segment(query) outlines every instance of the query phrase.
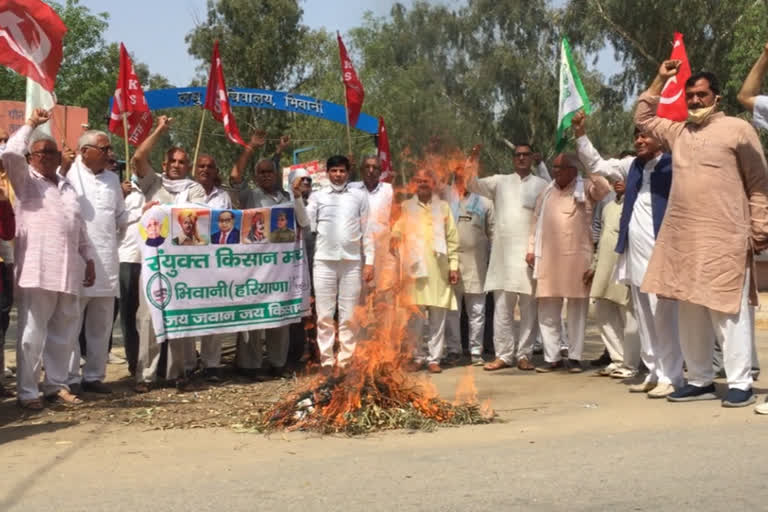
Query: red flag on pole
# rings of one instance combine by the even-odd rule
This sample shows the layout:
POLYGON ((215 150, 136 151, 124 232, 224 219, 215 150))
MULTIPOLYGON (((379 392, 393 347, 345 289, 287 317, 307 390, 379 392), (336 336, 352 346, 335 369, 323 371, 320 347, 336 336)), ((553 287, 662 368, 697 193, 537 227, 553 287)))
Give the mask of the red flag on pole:
POLYGON ((339 48, 342 71, 342 76, 346 91, 347 114, 349 126, 354 127, 358 120, 364 99, 364 91, 363 86, 358 77, 339 33, 337 31, 337 37, 339 48))
POLYGON ((40 0, 3 0, 0 6, 0 64, 8 67, 40 84, 44 89, 53 92, 56 77, 62 58, 62 40, 68 29, 53 9, 40 0))
POLYGON ((213 118, 224 125, 224 129, 228 139, 232 142, 245 146, 245 142, 241 138, 235 119, 230 109, 221 61, 219 53, 218 40, 214 43, 209 79, 208 83, 204 108, 208 110, 212 113, 213 118))
POLYGON ((685 94, 685 83, 691 75, 691 71, 689 62, 683 41, 683 34, 675 32, 674 37, 674 41, 670 59, 675 59, 681 61, 677 74, 669 79, 665 85, 662 91, 659 105, 657 109, 657 116, 675 121, 686 121, 688 114, 687 104, 685 94))
POLYGON ((128 136, 128 142, 134 146, 140 145, 149 134, 152 128, 153 120, 139 80, 136 74, 129 55, 122 42, 120 48, 120 64, 118 78, 111 109, 109 124, 109 131, 120 137, 124 137, 123 113, 127 114, 128 136))
POLYGON ((393 178, 392 168, 390 156, 390 149, 388 137, 383 117, 379 117, 378 132, 378 157, 380 165, 380 181, 388 182, 391 183, 393 178))

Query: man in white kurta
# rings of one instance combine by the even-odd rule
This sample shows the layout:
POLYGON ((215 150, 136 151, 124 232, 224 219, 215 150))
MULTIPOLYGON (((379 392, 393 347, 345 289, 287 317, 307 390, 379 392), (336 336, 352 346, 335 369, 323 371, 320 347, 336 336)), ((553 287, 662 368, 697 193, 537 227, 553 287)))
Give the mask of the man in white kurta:
POLYGON ((46 370, 42 390, 44 395, 72 403, 80 403, 79 399, 70 393, 67 381, 69 356, 80 327, 78 295, 82 286, 91 286, 94 281, 93 251, 86 232, 76 193, 70 184, 55 172, 62 158, 53 139, 41 138, 30 141, 34 129, 49 120, 50 114, 42 109, 36 109, 26 123, 13 134, 3 155, 3 163, 16 196, 16 237, 15 241, 16 281, 18 297, 17 390, 20 407, 38 410, 43 408, 38 385, 43 364, 46 370), (29 164, 24 156, 29 149, 29 164))
POLYGON ((446 316, 448 312, 456 310, 456 298, 451 285, 458 284, 458 236, 449 205, 434 193, 438 179, 432 171, 420 169, 413 178, 417 192, 413 197, 403 202, 400 217, 393 228, 391 250, 400 258, 406 305, 416 305, 420 310, 409 319, 408 338, 414 345, 414 360, 418 368, 426 361, 428 372, 441 373, 440 361, 444 355, 446 316), (427 350, 424 351, 422 342, 423 326, 427 320, 428 326, 427 350))
POLYGON ((458 232, 459 281, 454 287, 457 303, 457 310, 448 312, 446 329, 447 333, 446 338, 447 359, 451 362, 457 362, 462 356, 460 321, 462 311, 466 311, 468 319, 468 342, 472 364, 482 365, 483 338, 485 325, 485 316, 486 294, 483 288, 487 275, 490 248, 495 220, 493 204, 489 199, 472 193, 465 189, 463 177, 457 173, 449 205, 458 232))
POLYGON ((81 293, 80 308, 86 343, 85 363, 81 375, 80 358, 80 344, 75 340, 69 364, 69 388, 80 386, 83 391, 102 393, 110 393, 111 389, 104 384, 109 351, 109 342, 113 325, 115 298, 119 296, 119 268, 118 245, 119 232, 126 229, 128 223, 134 223, 140 218, 140 212, 134 209, 133 216, 125 207, 122 189, 118 175, 106 169, 111 149, 108 136, 103 131, 86 131, 80 138, 77 157, 65 177, 77 192, 81 212, 89 238, 95 250, 95 264, 96 280, 92 287, 84 288, 81 293))
MULTIPOLYGON (((146 199, 145 210, 155 204, 177 204, 196 203, 203 204, 205 200, 205 191, 199 184, 188 178, 189 160, 187 153, 181 148, 175 147, 168 150, 162 163, 163 175, 156 174, 149 162, 149 157, 153 147, 170 128, 170 119, 166 116, 160 116, 155 130, 137 149, 133 159, 137 182, 146 199)), ((136 392, 145 392, 149 390, 149 385, 156 380, 158 372, 164 373, 165 378, 171 380, 175 379, 179 388, 183 391, 189 384, 188 377, 196 365, 194 339, 188 338, 170 340, 161 344, 157 344, 145 293, 139 293, 140 301, 137 317, 140 339, 139 354, 136 375, 137 383, 136 392), (158 369, 163 351, 167 351, 166 366, 162 369, 158 369)))
POLYGON ((343 156, 333 156, 327 160, 326 167, 330 184, 310 196, 307 207, 307 214, 316 240, 313 277, 318 321, 317 340, 323 372, 329 373, 336 362, 341 369, 347 365, 354 353, 356 342, 353 326, 354 310, 359 301, 362 281, 370 282, 374 277, 373 264, 375 252, 374 245, 368 225, 369 207, 366 193, 358 188, 350 187, 348 181, 350 166, 349 160, 343 156), (338 335, 339 349, 338 356, 334 355, 335 329, 334 315, 338 306, 338 335))
POLYGON ((493 371, 514 365, 516 357, 519 369, 532 370, 531 358, 537 329, 536 322, 537 315, 534 283, 531 269, 525 262, 530 225, 537 198, 547 186, 547 182, 531 173, 533 153, 530 144, 517 144, 515 151, 515 173, 506 175, 499 174, 480 179, 473 173, 468 176, 467 189, 471 192, 490 199, 493 203, 496 221, 492 240, 489 266, 485 283, 485 292, 494 292, 494 345, 496 360, 485 366, 486 370, 493 371), (514 312, 517 305, 520 310, 519 332, 514 329, 514 312))

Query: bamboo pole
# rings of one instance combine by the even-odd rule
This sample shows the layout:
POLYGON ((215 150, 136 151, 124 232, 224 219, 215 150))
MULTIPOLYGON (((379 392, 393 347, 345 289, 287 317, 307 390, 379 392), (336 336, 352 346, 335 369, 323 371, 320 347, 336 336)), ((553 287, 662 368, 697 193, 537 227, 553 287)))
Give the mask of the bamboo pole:
POLYGON ((124 139, 125 148, 126 180, 130 182, 131 174, 130 168, 129 145, 128 134, 127 113, 123 111, 122 119, 123 117, 124 139))
POLYGON ((192 169, 196 169, 196 165, 203 131, 204 122, 206 115, 206 110, 203 108, 201 118, 198 135, 194 154, 194 158, 192 162, 192 169))
POLYGON ((349 122, 349 114, 346 93, 346 84, 345 87, 344 94, 345 116, 345 122, 347 138, 348 146, 348 154, 352 156, 352 149, 351 134, 349 122))

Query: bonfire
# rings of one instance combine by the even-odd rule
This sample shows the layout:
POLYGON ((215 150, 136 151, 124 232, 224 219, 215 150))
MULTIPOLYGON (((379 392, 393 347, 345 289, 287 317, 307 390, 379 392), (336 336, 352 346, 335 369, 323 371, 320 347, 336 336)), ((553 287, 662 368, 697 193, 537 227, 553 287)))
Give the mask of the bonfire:
MULTIPOLYGON (((467 368, 457 387, 456 399, 452 402, 441 399, 431 379, 425 374, 409 371, 413 353, 413 335, 408 336, 408 323, 411 316, 421 314, 418 307, 411 304, 397 265, 393 265, 394 282, 399 284, 391 290, 369 295, 367 304, 358 308, 355 315, 359 339, 353 359, 343 368, 335 368, 331 375, 318 374, 265 413, 262 426, 266 430, 306 430, 328 433, 344 432, 350 434, 359 434, 377 430, 398 429, 432 430, 441 425, 478 424, 492 421, 494 414, 489 403, 479 404, 471 367, 467 368)), ((393 218, 397 218, 397 202, 393 206, 393 218)))

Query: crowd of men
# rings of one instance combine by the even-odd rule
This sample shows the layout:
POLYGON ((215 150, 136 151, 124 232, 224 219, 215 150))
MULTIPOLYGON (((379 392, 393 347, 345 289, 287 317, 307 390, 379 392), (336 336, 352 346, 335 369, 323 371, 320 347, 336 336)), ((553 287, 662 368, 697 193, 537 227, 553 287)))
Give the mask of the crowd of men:
MULTIPOLYGON (((172 124, 164 115, 132 159, 133 179, 120 184, 108 135, 89 130, 80 137, 77 150, 60 152, 54 140, 34 131, 51 117, 45 110, 35 110, 25 125, 4 142, 0 180, 0 239, 15 242, 0 242, 0 331, 3 344, 12 303, 18 307, 16 394, 20 407, 39 411, 48 399, 76 405, 84 392, 111 393, 105 382, 113 324, 119 310, 127 363, 138 393, 148 392, 160 379, 175 382, 181 391, 194 387, 197 374, 214 382, 222 377, 222 338, 215 335, 156 343, 146 297, 138 290, 142 270, 137 221, 155 204, 195 204, 221 210, 212 243, 232 243, 232 208, 293 207, 312 278, 317 337, 308 336, 310 323, 238 333, 235 360, 238 372, 259 381, 289 375, 291 365, 314 347, 321 372, 328 374, 349 364, 356 350, 359 305, 396 300, 412 306, 407 333, 411 369, 440 373, 443 366, 464 361, 460 323, 462 311, 468 317, 467 362, 490 372, 515 367, 522 371, 581 373, 587 314, 591 301, 605 351, 598 374, 619 379, 637 379, 628 391, 678 402, 721 398, 725 408, 754 404, 753 379, 759 369, 755 347, 756 278, 753 256, 768 247, 768 167, 756 130, 744 120, 718 112, 719 84, 713 73, 696 73, 685 83, 689 120, 677 123, 655 115, 662 86, 678 72, 679 61, 665 61, 635 109, 634 153, 604 159, 588 139, 586 117, 580 112, 571 119, 577 152, 557 154, 548 172, 527 142, 514 145, 514 173, 479 177, 477 145, 463 167, 452 169, 418 168, 412 179, 411 196, 398 201, 391 185, 381 181, 378 157, 365 156, 359 164, 360 182, 350 182, 353 165, 344 155, 327 160, 328 185, 313 192, 311 178, 302 170, 290 177, 291 190, 283 190, 279 156, 291 140, 283 136, 273 157, 256 161, 251 177, 249 162, 266 141, 263 131, 253 135, 230 173, 228 186, 223 188, 215 158, 200 154, 190 176, 189 154, 178 146, 166 150, 160 174, 150 166, 150 153, 172 124), (493 361, 482 359, 488 294, 493 297, 493 361), (721 371, 728 382, 726 395, 718 398, 713 381, 721 371), (544 364, 532 363, 537 344, 544 364)), ((760 127, 768 130, 768 97, 757 94, 768 67, 768 44, 744 83, 739 99, 760 127)), ((265 236, 255 219, 248 237, 265 236)), ((195 233, 186 234, 182 243, 195 244, 195 233)), ((755 411, 768 414, 768 404, 760 404, 755 411)))

